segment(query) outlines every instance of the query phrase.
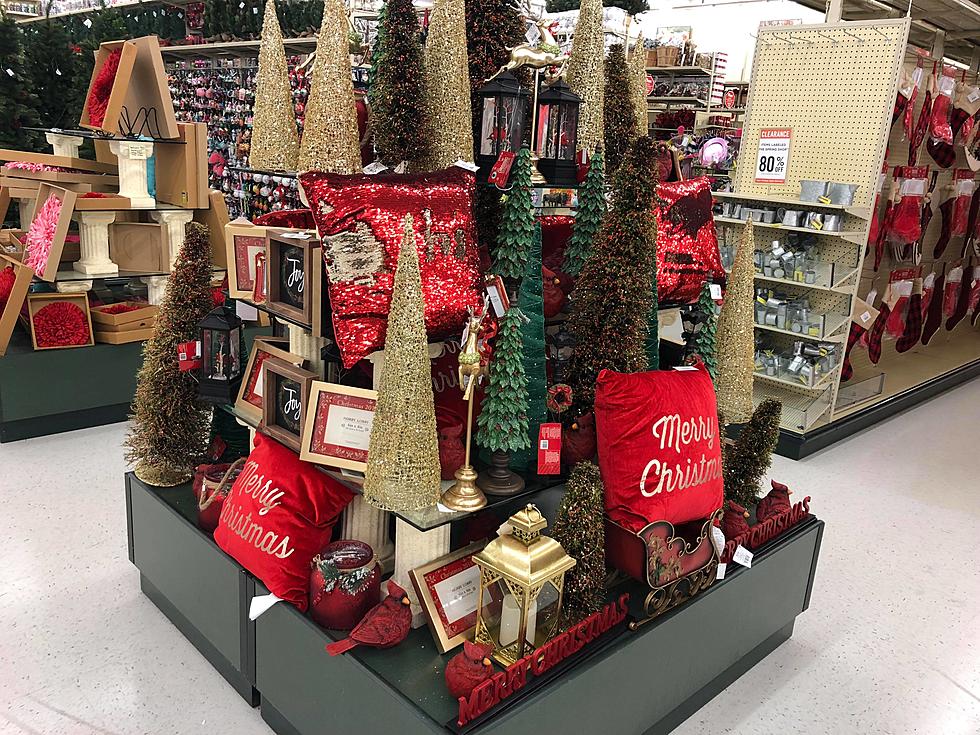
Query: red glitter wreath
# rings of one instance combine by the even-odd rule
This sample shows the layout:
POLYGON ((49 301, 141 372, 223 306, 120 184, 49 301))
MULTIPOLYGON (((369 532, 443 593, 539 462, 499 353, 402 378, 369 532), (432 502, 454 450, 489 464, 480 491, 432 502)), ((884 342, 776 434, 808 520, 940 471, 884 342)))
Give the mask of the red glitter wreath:
POLYGON ((104 314, 119 314, 134 311, 144 307, 144 305, 135 305, 124 303, 118 303, 107 306, 98 308, 100 309, 97 310, 104 314))
POLYGON ((88 97, 88 124, 97 128, 102 128, 112 90, 120 62, 122 51, 121 47, 112 50, 98 71, 88 97))
POLYGON ((38 310, 33 317, 33 323, 35 339, 38 347, 42 348, 68 346, 85 345, 90 342, 90 334, 88 321, 83 310, 77 305, 68 301, 56 301, 38 310))
POLYGON ((8 266, 0 271, 0 311, 2 311, 10 297, 16 279, 16 275, 13 266, 8 266))

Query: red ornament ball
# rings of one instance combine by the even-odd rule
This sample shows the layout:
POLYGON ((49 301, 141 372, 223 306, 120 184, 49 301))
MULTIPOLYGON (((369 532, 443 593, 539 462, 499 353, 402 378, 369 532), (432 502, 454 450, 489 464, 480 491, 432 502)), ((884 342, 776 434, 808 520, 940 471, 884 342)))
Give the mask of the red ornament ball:
POLYGON ((84 311, 76 304, 69 301, 57 301, 43 307, 35 313, 32 319, 36 344, 40 348, 87 345, 91 337, 88 321, 84 311))

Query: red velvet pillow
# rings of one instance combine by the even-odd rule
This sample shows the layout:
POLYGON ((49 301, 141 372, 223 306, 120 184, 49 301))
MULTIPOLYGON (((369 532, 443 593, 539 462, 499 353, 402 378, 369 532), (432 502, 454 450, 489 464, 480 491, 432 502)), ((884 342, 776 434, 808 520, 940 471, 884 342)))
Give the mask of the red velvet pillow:
POLYGON ((255 446, 224 502, 214 537, 218 545, 264 583, 272 593, 305 611, 308 605, 308 589, 311 559, 330 541, 333 526, 340 513, 354 496, 345 486, 298 458, 294 452, 269 438, 256 433, 255 446))
POLYGON ((704 281, 724 278, 724 274, 713 220, 710 181, 705 177, 692 180, 658 184, 657 195, 662 204, 655 207, 657 221, 658 299, 661 304, 693 303, 698 300, 704 281))
POLYGON ((719 429, 714 389, 709 374, 702 368, 627 374, 601 370, 596 384, 595 413, 600 468, 605 491, 606 512, 611 519, 635 532, 652 522, 664 520, 677 524, 708 517, 723 504, 723 482, 719 429))
POLYGON ((475 176, 459 167, 426 174, 341 175, 312 171, 299 175, 322 241, 335 339, 346 369, 369 354, 383 348, 398 255, 403 239, 403 225, 406 215, 412 214, 421 272, 426 329, 433 339, 460 335, 469 307, 479 305, 482 280, 472 206, 475 176))

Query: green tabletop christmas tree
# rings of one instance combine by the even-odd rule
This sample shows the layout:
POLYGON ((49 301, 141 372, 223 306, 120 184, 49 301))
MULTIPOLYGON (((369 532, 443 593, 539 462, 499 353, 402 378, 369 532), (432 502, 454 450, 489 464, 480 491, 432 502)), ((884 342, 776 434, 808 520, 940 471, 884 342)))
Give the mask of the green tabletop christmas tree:
POLYGON ((564 585, 563 627, 573 624, 599 610, 605 602, 604 501, 603 487, 599 469, 593 462, 583 461, 574 467, 569 477, 564 495, 559 505, 552 537, 560 543, 565 551, 577 561, 576 566, 566 574, 564 585))
POLYGON ((591 157, 587 174, 579 193, 579 201, 572 233, 564 254, 563 271, 568 274, 577 277, 592 252, 594 239, 600 228, 607 209, 605 194, 604 158, 600 147, 591 157))
POLYGON ((513 285, 524 275, 527 264, 528 252, 533 242, 536 220, 531 197, 531 155, 528 147, 522 147, 516 158, 510 179, 512 187, 504 197, 493 270, 513 285))
POLYGON ((636 138, 636 114, 631 82, 623 45, 618 43, 611 45, 604 64, 605 82, 603 97, 603 111, 604 149, 606 157, 606 166, 610 177, 614 176, 629 147, 636 138))
POLYGON ((547 384, 545 360, 546 353, 542 269, 541 255, 542 251, 541 227, 538 223, 534 229, 534 236, 528 254, 526 271, 520 287, 518 307, 526 319, 521 327, 524 372, 527 379, 527 409, 529 446, 512 457, 512 465, 521 468, 533 468, 536 464, 536 450, 539 426, 547 421, 547 384))
POLYGON ((717 375, 716 335, 717 329, 717 306, 711 295, 711 283, 706 280, 703 285, 699 300, 695 308, 699 326, 690 338, 688 346, 688 353, 697 355, 701 358, 713 381, 717 375))

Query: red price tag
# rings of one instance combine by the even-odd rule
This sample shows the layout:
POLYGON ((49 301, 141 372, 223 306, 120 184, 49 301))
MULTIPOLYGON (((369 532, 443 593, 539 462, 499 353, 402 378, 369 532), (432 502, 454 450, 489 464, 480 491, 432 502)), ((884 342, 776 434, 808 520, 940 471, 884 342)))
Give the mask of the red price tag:
POLYGON ((537 471, 539 475, 560 474, 561 441, 561 423, 544 423, 539 426, 537 471))
POLYGON ((190 341, 177 344, 177 353, 179 371, 184 372, 202 367, 203 362, 201 358, 201 346, 199 341, 190 341))
POLYGON ((516 157, 514 153, 510 151, 503 151, 492 168, 487 181, 500 188, 506 187, 509 177, 510 171, 516 157))

